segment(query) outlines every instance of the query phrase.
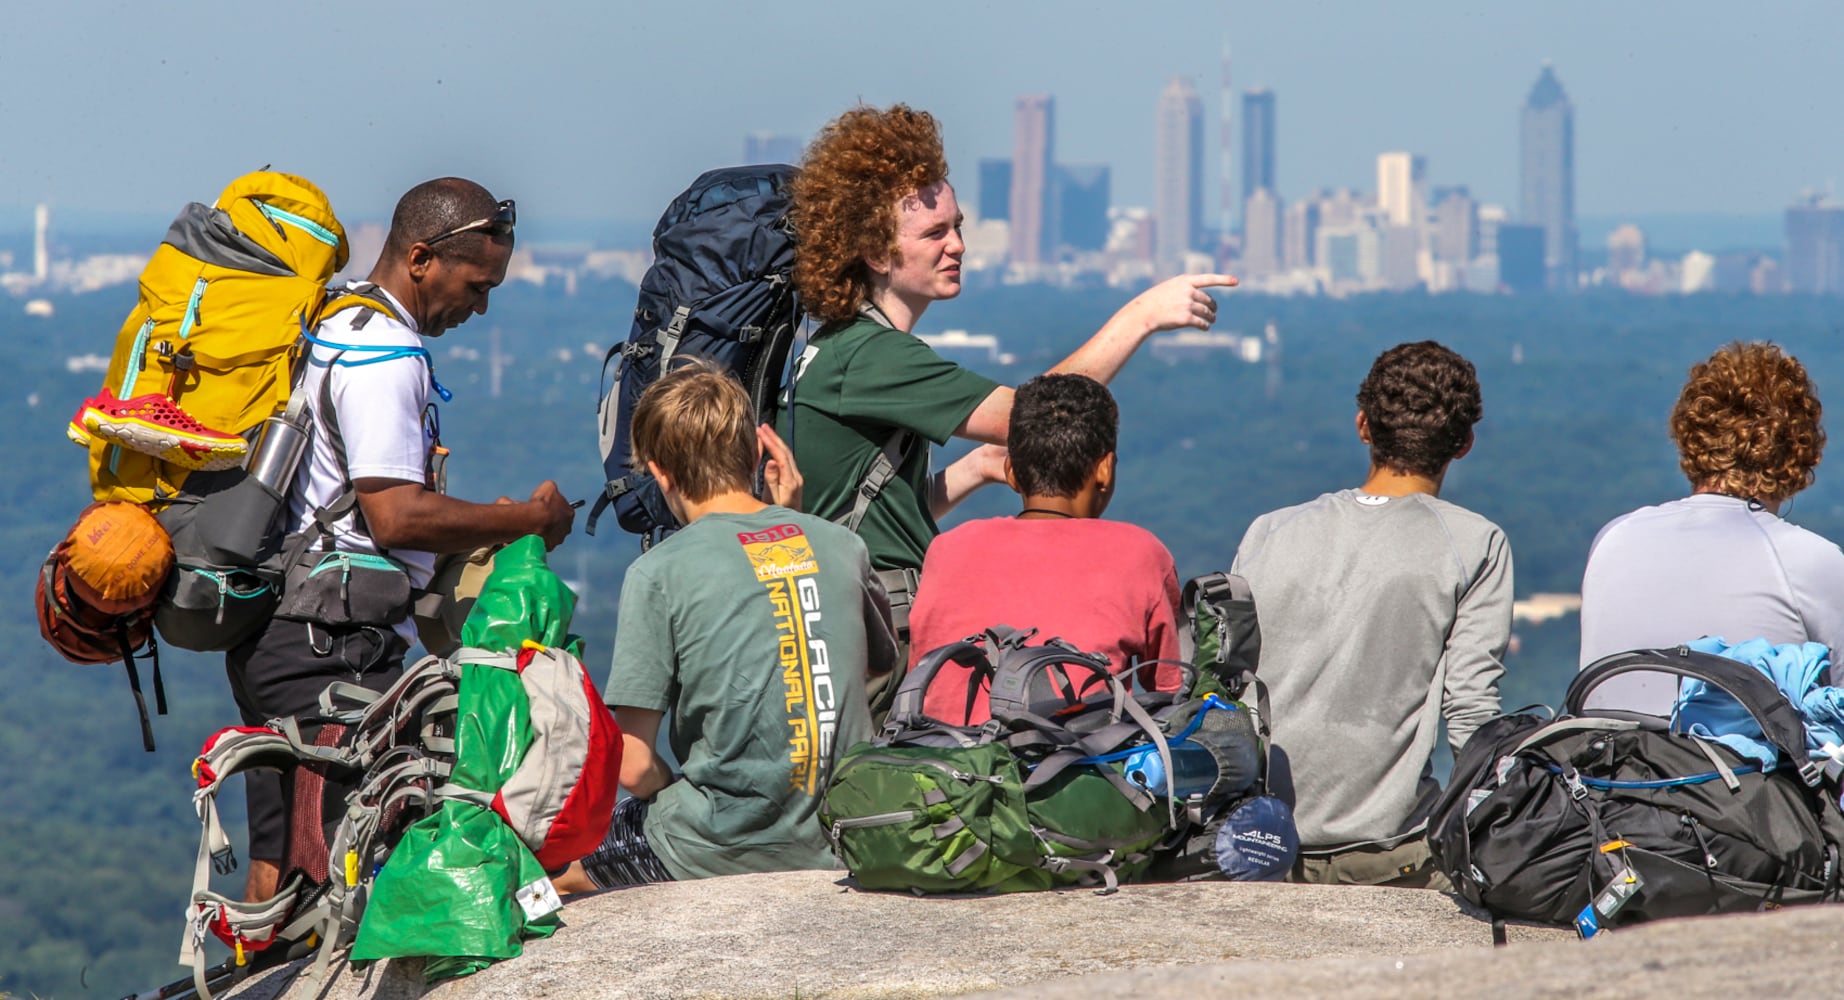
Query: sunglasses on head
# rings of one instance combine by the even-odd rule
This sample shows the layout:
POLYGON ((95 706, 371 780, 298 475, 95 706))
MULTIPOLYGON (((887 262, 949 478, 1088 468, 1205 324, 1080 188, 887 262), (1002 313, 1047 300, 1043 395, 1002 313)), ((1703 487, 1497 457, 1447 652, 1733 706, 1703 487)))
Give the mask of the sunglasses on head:
POLYGON ((514 200, 509 199, 499 202, 492 216, 466 223, 441 233, 423 242, 427 246, 433 246, 443 240, 468 232, 483 231, 497 238, 511 237, 516 223, 516 209, 514 200))

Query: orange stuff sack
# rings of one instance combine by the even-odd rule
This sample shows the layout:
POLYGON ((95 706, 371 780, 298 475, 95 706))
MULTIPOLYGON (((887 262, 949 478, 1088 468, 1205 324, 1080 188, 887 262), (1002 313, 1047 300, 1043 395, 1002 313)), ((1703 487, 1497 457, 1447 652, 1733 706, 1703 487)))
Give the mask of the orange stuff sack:
POLYGON ((63 546, 72 592, 86 604, 107 615, 125 615, 145 609, 154 603, 174 562, 174 552, 166 531, 144 506, 123 501, 93 503, 81 513, 63 546))
POLYGON ((168 713, 153 630, 154 604, 174 560, 164 532, 145 509, 130 503, 98 503, 86 508, 69 534, 53 548, 40 568, 35 593, 35 611, 42 637, 67 660, 78 663, 124 663, 137 706, 144 747, 151 753, 155 744, 135 659, 144 653, 150 660, 157 713, 168 713), (72 559, 82 561, 93 580, 81 580, 72 559), (138 517, 154 523, 152 534, 138 517))

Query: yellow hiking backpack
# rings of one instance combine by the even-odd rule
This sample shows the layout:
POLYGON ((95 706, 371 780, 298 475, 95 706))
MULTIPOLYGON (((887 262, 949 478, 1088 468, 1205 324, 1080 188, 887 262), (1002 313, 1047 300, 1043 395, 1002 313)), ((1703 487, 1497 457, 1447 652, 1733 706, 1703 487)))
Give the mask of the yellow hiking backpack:
POLYGON ((345 266, 349 252, 347 238, 323 191, 301 177, 264 170, 235 179, 211 206, 192 203, 177 218, 141 275, 139 302, 118 335, 102 394, 80 410, 69 431, 72 439, 87 446, 94 499, 160 503, 176 495, 191 471, 233 468, 242 462, 245 436, 286 405, 302 333, 317 323, 331 276, 345 266))

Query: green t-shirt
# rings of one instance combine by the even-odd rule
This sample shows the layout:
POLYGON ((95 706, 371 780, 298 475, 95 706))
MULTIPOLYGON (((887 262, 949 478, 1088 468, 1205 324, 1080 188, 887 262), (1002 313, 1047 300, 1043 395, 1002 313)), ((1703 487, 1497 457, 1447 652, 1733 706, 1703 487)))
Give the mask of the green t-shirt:
POLYGON ((684 776, 661 791, 647 812, 644 829, 651 847, 676 880, 754 872, 836 867, 816 814, 834 762, 844 749, 872 736, 865 689, 867 666, 888 671, 895 657, 887 600, 871 572, 863 543, 843 527, 772 505, 752 515, 709 513, 640 556, 627 571, 620 598, 618 629, 605 699, 610 705, 670 712, 669 741, 684 776))
MULTIPOLYGON (((822 329, 811 341, 795 370, 791 407, 783 406, 778 430, 791 445, 804 480, 804 503, 808 510, 830 519, 845 513, 873 460, 898 429, 907 429, 936 444, 943 444, 999 384, 946 360, 914 336, 863 317, 848 324, 822 329)), ((940 531, 929 510, 929 448, 918 442, 898 469, 898 475, 875 500, 859 528, 876 569, 921 568, 927 546, 940 531)))

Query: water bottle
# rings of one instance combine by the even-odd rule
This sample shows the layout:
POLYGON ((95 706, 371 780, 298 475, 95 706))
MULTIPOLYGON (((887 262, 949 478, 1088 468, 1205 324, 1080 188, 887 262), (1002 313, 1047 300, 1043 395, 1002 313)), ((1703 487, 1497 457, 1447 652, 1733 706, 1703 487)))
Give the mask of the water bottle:
POLYGON ((270 417, 263 422, 255 447, 251 449, 245 465, 247 473, 278 495, 286 494, 294 479, 296 470, 309 439, 309 434, 304 422, 291 421, 285 412, 270 417))
MULTIPOLYGON (((1175 797, 1180 799, 1207 792, 1218 779, 1218 766, 1214 757, 1202 746, 1186 740, 1169 743, 1175 797)), ((1167 796, 1165 764, 1156 745, 1148 745, 1137 750, 1122 761, 1123 772, 1130 782, 1158 796, 1167 796)))

